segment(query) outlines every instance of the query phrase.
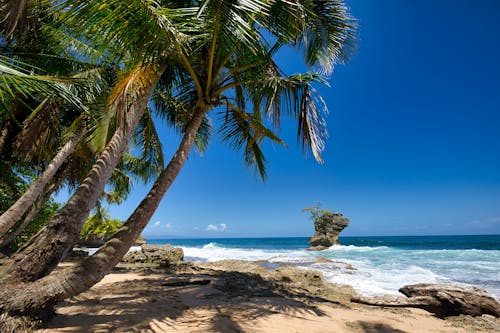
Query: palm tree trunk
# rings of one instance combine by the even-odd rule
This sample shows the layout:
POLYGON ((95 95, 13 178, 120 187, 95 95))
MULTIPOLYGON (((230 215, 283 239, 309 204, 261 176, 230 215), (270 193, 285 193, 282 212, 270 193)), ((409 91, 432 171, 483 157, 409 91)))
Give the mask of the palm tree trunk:
POLYGON ((5 144, 6 143, 9 131, 9 127, 10 127, 9 121, 6 121, 3 125, 3 127, 1 131, 0 132, 0 156, 3 151, 5 144))
POLYGON ((187 127, 183 138, 178 149, 167 166, 162 172, 147 195, 115 235, 107 242, 93 255, 83 260, 81 264, 55 272, 34 282, 21 284, 12 289, 7 287, 0 289, 0 311, 16 314, 31 315, 40 315, 40 311, 45 311, 57 302, 66 298, 75 296, 91 287, 102 279, 121 259, 145 227, 154 213, 161 200, 174 181, 186 161, 205 113, 203 110, 198 110, 193 117, 187 127))
POLYGON ((87 129, 82 129, 62 147, 47 167, 38 178, 38 179, 33 182, 25 193, 7 210, 0 216, 0 236, 4 236, 13 225, 20 220, 36 199, 36 198, 41 196, 47 186, 52 180, 61 165, 74 150, 77 145, 87 132, 87 129))
POLYGON ((84 221, 102 193, 107 182, 128 144, 144 112, 150 97, 164 69, 151 65, 144 67, 139 67, 127 78, 128 82, 119 86, 124 88, 120 95, 128 95, 133 88, 134 100, 124 105, 124 119, 87 176, 66 204, 50 222, 22 248, 12 256, 13 261, 0 271, 0 279, 6 281, 16 280, 21 281, 34 281, 50 273, 65 256, 73 246, 77 240, 84 221))
POLYGON ((11 232, 7 234, 0 238, 0 249, 5 247, 27 227, 33 219, 38 213, 53 193, 60 185, 65 178, 61 178, 60 180, 55 183, 51 184, 47 190, 36 200, 35 204, 33 204, 21 223, 11 232))

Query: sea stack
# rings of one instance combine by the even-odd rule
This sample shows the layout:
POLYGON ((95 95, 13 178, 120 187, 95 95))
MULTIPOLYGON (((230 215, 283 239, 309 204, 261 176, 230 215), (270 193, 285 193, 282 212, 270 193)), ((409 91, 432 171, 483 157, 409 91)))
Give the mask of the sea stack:
POLYGON ((316 218, 314 223, 315 229, 315 233, 313 237, 308 240, 312 247, 308 250, 323 250, 333 245, 338 245, 339 243, 338 239, 339 233, 349 225, 349 219, 345 217, 340 213, 325 212, 316 218))

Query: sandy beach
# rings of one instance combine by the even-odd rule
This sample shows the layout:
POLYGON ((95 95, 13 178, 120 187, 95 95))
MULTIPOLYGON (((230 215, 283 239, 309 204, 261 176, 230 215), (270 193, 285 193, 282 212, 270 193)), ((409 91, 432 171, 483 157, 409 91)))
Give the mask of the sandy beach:
POLYGON ((231 261, 199 264, 185 263, 169 269, 160 269, 122 264, 89 291, 59 304, 56 309, 56 315, 40 333, 68 332, 287 332, 492 332, 500 330, 500 320, 488 315, 478 317, 462 316, 440 319, 425 311, 418 309, 374 307, 351 303, 349 298, 356 293, 351 287, 326 283, 319 272, 302 270, 289 266, 270 270, 259 262, 231 261))

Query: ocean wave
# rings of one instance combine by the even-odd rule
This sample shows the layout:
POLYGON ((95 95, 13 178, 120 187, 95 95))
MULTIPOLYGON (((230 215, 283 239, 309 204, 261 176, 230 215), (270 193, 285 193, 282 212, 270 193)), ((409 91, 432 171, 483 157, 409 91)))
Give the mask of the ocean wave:
POLYGON ((203 249, 212 249, 221 248, 221 246, 218 246, 220 245, 214 242, 211 242, 202 246, 203 249))
POLYGON ((291 249, 232 247, 214 242, 209 242, 196 246, 183 246, 185 257, 188 261, 209 262, 228 259, 255 261, 263 260, 273 263, 293 264, 301 268, 321 271, 329 282, 350 285, 361 294, 370 295, 390 294, 395 295, 399 294, 398 289, 407 284, 424 283, 441 283, 474 282, 470 284, 484 288, 497 297, 500 295, 500 287, 490 281, 500 280, 499 265, 500 251, 488 250, 427 250, 419 249, 409 250, 384 246, 370 246, 336 245, 322 251, 308 251, 298 248, 291 249), (332 260, 331 262, 317 262, 317 256, 332 260))
POLYGON ((344 245, 334 245, 323 251, 352 251, 365 252, 370 251, 385 250, 390 248, 386 246, 377 246, 373 247, 367 246, 344 245))

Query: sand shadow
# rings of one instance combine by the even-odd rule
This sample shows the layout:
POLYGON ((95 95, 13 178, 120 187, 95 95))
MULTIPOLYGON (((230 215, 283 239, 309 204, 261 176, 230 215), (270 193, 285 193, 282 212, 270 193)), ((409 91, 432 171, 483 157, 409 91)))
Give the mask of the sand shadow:
POLYGON ((360 328, 363 332, 368 333, 406 333, 408 332, 404 331, 394 328, 391 326, 387 324, 374 322, 364 321, 357 321, 349 324, 349 326, 360 328))
MULTIPOLYGON (((140 332, 167 331, 179 325, 179 320, 182 316, 182 325, 199 325, 201 321, 208 332, 246 332, 238 323, 254 318, 260 318, 277 313, 282 313, 299 318, 309 315, 324 316, 324 312, 314 306, 315 302, 329 301, 310 297, 305 294, 288 290, 278 283, 262 278, 259 274, 237 272, 215 271, 209 273, 177 274, 163 274, 162 278, 150 278, 99 285, 84 293, 60 304, 57 308, 57 315, 47 324, 47 328, 61 329, 70 328, 70 332, 95 332, 99 331, 140 332), (188 281, 199 281, 199 279, 209 279, 210 283, 202 285, 188 281), (193 316, 199 310, 206 314, 206 319, 193 316), (165 283, 173 280, 177 281, 185 279, 188 283, 165 283)), ((127 272, 120 269, 119 273, 127 272)))

